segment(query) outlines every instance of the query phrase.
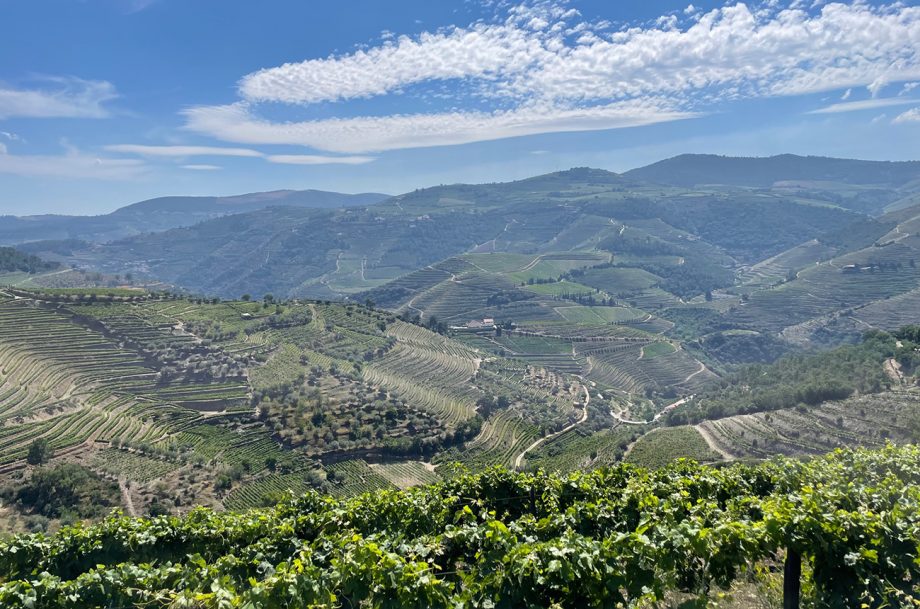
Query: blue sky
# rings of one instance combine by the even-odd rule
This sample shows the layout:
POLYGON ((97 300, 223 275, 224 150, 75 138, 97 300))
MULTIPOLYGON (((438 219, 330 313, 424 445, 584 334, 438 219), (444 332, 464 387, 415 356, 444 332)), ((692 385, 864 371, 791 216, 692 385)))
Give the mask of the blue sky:
POLYGON ((827 3, 820 0, 769 0, 757 3, 581 1, 341 1, 335 2, 212 0, 0 0, 0 181, 0 214, 103 213, 137 200, 171 194, 229 194, 286 188, 397 193, 441 183, 508 180, 583 165, 620 171, 687 151, 750 156, 791 153, 890 160, 920 159, 920 7, 915 3, 827 3))

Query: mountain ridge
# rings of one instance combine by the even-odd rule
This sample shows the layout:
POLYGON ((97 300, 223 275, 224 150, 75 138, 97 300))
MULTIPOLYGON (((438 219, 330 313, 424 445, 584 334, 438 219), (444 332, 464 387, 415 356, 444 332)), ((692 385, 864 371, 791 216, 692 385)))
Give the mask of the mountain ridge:
POLYGON ((148 232, 157 232, 190 225, 229 214, 250 212, 272 206, 300 207, 314 209, 332 209, 342 207, 370 205, 388 199, 390 195, 379 193, 365 193, 349 194, 316 190, 275 190, 222 197, 212 196, 170 196, 148 199, 119 208, 112 212, 95 216, 77 216, 50 214, 31 216, 0 216, 0 244, 11 245, 34 241, 78 239, 98 243, 112 241, 148 232))

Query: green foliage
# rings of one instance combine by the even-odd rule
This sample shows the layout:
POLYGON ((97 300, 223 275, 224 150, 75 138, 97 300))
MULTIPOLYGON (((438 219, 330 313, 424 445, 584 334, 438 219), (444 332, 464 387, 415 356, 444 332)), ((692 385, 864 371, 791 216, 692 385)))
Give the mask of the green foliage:
POLYGON ((647 433, 637 440, 626 458, 628 462, 644 467, 653 468, 661 468, 680 458, 689 458, 699 461, 714 461, 719 460, 720 456, 712 451, 699 433, 693 427, 676 427, 672 428, 660 428, 647 433))
POLYGON ((113 507, 120 505, 119 500, 120 495, 117 485, 101 478, 87 469, 73 463, 63 463, 50 468, 40 468, 34 471, 28 479, 20 485, 3 488, 0 493, 5 500, 13 503, 25 511, 51 518, 60 518, 66 516, 73 516, 81 518, 91 518, 100 516, 113 507))
POLYGON ((695 396, 689 403, 671 413, 667 418, 668 424, 677 425, 739 414, 794 407, 800 404, 815 405, 828 400, 844 399, 855 392, 874 393, 887 389, 892 380, 884 372, 883 361, 898 352, 894 337, 884 332, 867 333, 861 344, 845 346, 818 354, 796 355, 783 358, 770 365, 753 365, 744 367, 695 396))
POLYGON ((54 270, 61 266, 55 262, 47 262, 36 256, 24 253, 10 247, 0 247, 0 272, 13 272, 17 271, 31 274, 54 270))
POLYGON ((46 463, 53 455, 53 450, 46 438, 37 438, 30 444, 26 458, 27 463, 34 465, 40 465, 46 463))
POLYGON ((780 560, 787 549, 800 553, 806 562, 806 600, 818 608, 903 606, 902 600, 917 597, 920 572, 920 447, 888 447, 880 451, 841 451, 808 463, 780 459, 754 467, 739 465, 716 469, 681 461, 652 473, 626 465, 563 476, 512 473, 498 469, 403 492, 380 490, 342 501, 312 493, 284 501, 272 510, 219 514, 201 508, 182 518, 129 519, 114 516, 95 526, 65 528, 53 536, 23 535, 0 544, 0 605, 7 608, 78 609, 115 607, 277 608, 314 607, 434 608, 491 607, 637 607, 659 602, 676 590, 704 600, 717 588, 756 574, 758 563, 780 560))

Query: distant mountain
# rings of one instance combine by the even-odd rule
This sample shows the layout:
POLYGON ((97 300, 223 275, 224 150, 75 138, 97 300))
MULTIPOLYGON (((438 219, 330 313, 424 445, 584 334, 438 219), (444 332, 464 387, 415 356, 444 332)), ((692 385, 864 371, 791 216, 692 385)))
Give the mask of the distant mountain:
POLYGON ((390 195, 378 193, 347 194, 315 190, 278 190, 223 197, 198 197, 180 196, 155 198, 130 205, 117 210, 109 215, 121 217, 149 215, 153 214, 224 215, 230 213, 241 213, 273 206, 288 206, 314 208, 332 208, 370 205, 386 200, 390 195))
POLYGON ((734 157, 704 154, 684 154, 625 172, 624 176, 633 179, 688 188, 700 184, 720 184, 759 187, 769 187, 784 181, 824 181, 867 185, 872 184, 898 187, 920 178, 920 161, 893 162, 881 161, 869 161, 786 154, 769 157, 734 157))
POLYGON ((769 157, 734 157, 700 154, 684 154, 623 173, 624 178, 686 188, 704 185, 719 185, 800 192, 852 209, 874 214, 881 213, 885 206, 900 199, 908 193, 920 191, 920 161, 893 162, 844 159, 786 154, 769 157))
POLYGON ((334 208, 371 205, 387 199, 389 195, 375 193, 347 194, 314 190, 281 190, 224 197, 202 197, 180 196, 155 198, 123 207, 109 214, 94 216, 43 215, 18 217, 10 216, 0 217, 0 244, 11 245, 33 241, 53 240, 58 241, 77 239, 97 243, 102 243, 142 233, 166 230, 186 226, 225 215, 250 212, 272 206, 282 206, 312 208, 334 208))
POLYGON ((621 261, 655 274, 669 290, 685 298, 730 283, 734 266, 755 263, 826 232, 847 226, 862 217, 824 202, 809 202, 782 194, 673 188, 646 183, 603 170, 579 168, 507 183, 446 185, 414 191, 372 206, 337 209, 308 209, 278 206, 213 219, 190 226, 83 247, 71 241, 30 244, 28 251, 47 258, 108 273, 153 278, 197 292, 228 297, 244 293, 333 298, 356 295, 443 260, 469 252, 539 255, 554 252, 599 252, 601 260, 613 253, 621 261))

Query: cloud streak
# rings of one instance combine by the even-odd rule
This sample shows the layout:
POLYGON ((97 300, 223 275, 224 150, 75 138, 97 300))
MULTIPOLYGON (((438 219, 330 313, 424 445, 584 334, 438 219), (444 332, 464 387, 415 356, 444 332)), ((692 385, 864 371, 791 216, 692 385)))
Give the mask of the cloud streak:
POLYGON ((696 117, 697 113, 676 111, 664 100, 644 100, 640 102, 623 102, 584 108, 561 109, 553 106, 536 106, 496 112, 459 112, 348 118, 288 123, 275 123, 253 117, 246 104, 191 109, 186 112, 189 129, 229 141, 248 143, 300 145, 336 153, 363 153, 432 146, 455 145, 545 133, 588 131, 632 127, 696 117))
POLYGON ((36 82, 45 86, 34 88, 14 88, 0 84, 0 120, 16 117, 29 118, 104 118, 110 115, 104 104, 118 97, 114 85, 106 81, 95 81, 69 77, 43 77, 36 82))
POLYGON ((375 157, 369 156, 346 156, 334 157, 319 155, 270 155, 265 157, 267 161, 278 164, 305 165, 314 165, 337 164, 356 165, 369 163, 375 160, 375 157))
POLYGON ((832 114, 868 110, 901 105, 906 105, 916 103, 916 100, 900 98, 877 98, 864 100, 834 104, 811 111, 808 114, 832 114))
MULTIPOLYGON (((147 157, 184 158, 196 156, 215 156, 257 158, 261 158, 273 163, 284 164, 315 165, 330 164, 361 164, 374 161, 376 157, 364 156, 293 155, 270 155, 255 149, 212 146, 168 145, 115 144, 104 146, 105 151, 139 155, 147 157)), ((221 169, 217 166, 204 164, 190 164, 181 166, 186 169, 197 169, 202 170, 221 169)))
POLYGON ((262 153, 252 149, 206 146, 186 146, 180 145, 164 146, 129 144, 117 144, 104 146, 105 151, 133 154, 144 156, 159 157, 217 156, 248 157, 263 157, 262 153))
POLYGON ((109 180, 132 180, 142 176, 147 171, 144 163, 140 160, 103 158, 74 151, 63 155, 22 155, 0 154, 0 173, 31 177, 109 180))
POLYGON ((206 164, 188 164, 180 166, 184 169, 196 171, 215 171, 220 170, 223 168, 216 165, 206 164))

